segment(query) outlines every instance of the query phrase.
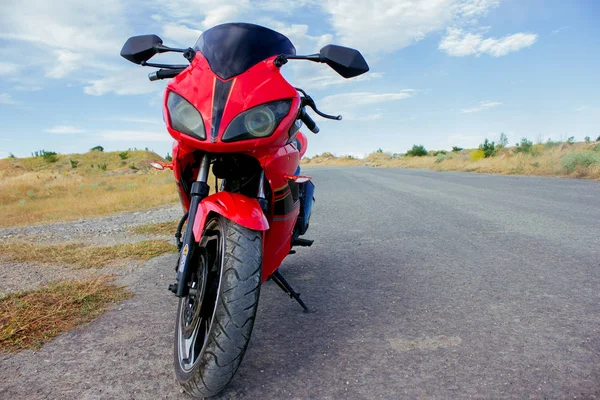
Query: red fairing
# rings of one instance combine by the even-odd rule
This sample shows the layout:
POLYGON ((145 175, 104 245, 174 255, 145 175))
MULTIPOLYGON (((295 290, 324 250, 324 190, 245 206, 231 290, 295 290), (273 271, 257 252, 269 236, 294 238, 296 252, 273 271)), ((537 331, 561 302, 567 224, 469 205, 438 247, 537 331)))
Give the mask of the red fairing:
POLYGON ((219 214, 236 223, 249 229, 260 231, 264 231, 269 229, 269 224, 257 200, 249 198, 240 194, 225 192, 219 192, 203 199, 198 208, 193 228, 194 236, 198 242, 201 237, 202 233, 208 214, 212 212, 219 214))
POLYGON ((263 238, 263 280, 267 279, 279 266, 290 250, 292 235, 300 207, 298 198, 294 198, 287 177, 295 174, 301 156, 306 150, 307 138, 299 132, 290 138, 290 129, 297 117, 300 106, 300 97, 296 89, 285 80, 274 63, 274 56, 253 66, 245 72, 228 80, 223 80, 213 73, 205 57, 199 51, 190 66, 171 81, 167 87, 163 107, 164 117, 169 133, 177 142, 173 148, 173 170, 176 178, 183 207, 187 210, 190 204, 189 187, 198 174, 198 152, 240 154, 248 155, 257 160, 263 170, 270 188, 269 209, 265 216, 257 200, 236 193, 220 192, 204 199, 200 204, 194 224, 194 234, 197 239, 201 237, 203 227, 209 213, 214 212, 250 229, 265 232, 263 238), (271 136, 223 143, 222 136, 233 119, 241 113, 259 105, 281 100, 289 100, 291 104, 289 113, 282 119, 271 136), (203 141, 173 130, 167 106, 169 91, 173 91, 184 98, 201 113, 207 138, 203 141), (297 150, 295 138, 298 142, 302 153, 297 150))

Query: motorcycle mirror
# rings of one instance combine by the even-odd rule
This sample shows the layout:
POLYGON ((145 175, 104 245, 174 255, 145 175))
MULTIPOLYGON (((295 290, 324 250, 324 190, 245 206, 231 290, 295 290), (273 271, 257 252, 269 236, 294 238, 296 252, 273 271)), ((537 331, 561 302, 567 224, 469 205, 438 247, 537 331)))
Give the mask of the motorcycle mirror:
POLYGON ((129 61, 136 64, 141 64, 151 58, 158 53, 163 41, 158 35, 141 35, 139 36, 130 37, 125 43, 120 53, 120 55, 129 61))
POLYGON ((362 55, 358 50, 336 45, 327 45, 319 51, 320 60, 328 65, 340 75, 345 78, 350 78, 360 75, 369 71, 369 67, 366 61, 362 55))

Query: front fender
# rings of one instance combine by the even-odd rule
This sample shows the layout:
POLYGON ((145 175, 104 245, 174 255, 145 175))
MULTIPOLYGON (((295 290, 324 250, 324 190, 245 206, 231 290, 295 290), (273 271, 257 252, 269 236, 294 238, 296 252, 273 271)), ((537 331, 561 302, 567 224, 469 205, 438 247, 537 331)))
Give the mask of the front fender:
POLYGON ((207 217, 211 212, 215 212, 236 223, 249 229, 260 231, 265 231, 269 229, 269 224, 257 200, 245 196, 237 193, 232 193, 222 191, 209 196, 202 200, 198 207, 193 227, 193 232, 197 242, 200 240, 207 217))

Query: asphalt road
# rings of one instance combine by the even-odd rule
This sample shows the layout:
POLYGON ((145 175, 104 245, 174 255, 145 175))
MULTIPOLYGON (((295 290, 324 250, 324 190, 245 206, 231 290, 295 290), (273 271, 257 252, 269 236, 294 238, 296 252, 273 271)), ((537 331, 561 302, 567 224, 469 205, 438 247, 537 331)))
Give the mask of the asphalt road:
MULTIPOLYGON (((364 168, 306 168, 303 172, 314 177, 317 201, 307 237, 315 239, 315 245, 288 257, 280 269, 315 313, 306 314, 270 281, 263 285, 258 316, 250 346, 238 374, 221 398, 238 399, 560 398, 600 399, 600 182, 579 180, 364 168)), ((0 398, 96 398, 184 398, 173 378, 171 348, 175 302, 165 288, 172 266, 172 256, 163 256, 148 263, 134 283, 138 295, 84 328, 71 332, 44 346, 38 353, 26 352, 1 359, 0 398)))

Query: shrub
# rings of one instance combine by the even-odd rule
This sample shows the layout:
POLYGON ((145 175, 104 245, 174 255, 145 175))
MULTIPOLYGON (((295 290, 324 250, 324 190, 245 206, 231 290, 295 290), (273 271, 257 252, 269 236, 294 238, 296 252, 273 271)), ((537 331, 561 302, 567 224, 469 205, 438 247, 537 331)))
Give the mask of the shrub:
POLYGON ((7 158, 11 158, 12 159, 16 158, 13 153, 9 153, 7 158))
POLYGON ((129 165, 129 168, 133 170, 138 170, 138 169, 134 163, 133 163, 129 165))
POLYGON ((600 141, 600 137, 599 135, 596 139, 596 141, 600 141))
POLYGON ((567 143, 571 145, 575 143, 575 141, 574 136, 572 136, 568 138, 566 142, 567 143))
POLYGON ((98 164, 97 167, 103 171, 106 171, 107 167, 107 163, 105 162, 106 163, 98 164))
POLYGON ((128 157, 128 151, 124 151, 119 153, 119 158, 120 156, 121 160, 126 160, 128 157))
POLYGON ((484 143, 480 144, 479 149, 483 151, 485 159, 486 158, 491 157, 497 154, 498 146, 496 146, 495 142, 489 142, 488 139, 485 139, 484 143))
POLYGON ((447 157, 447 153, 445 152, 438 152, 436 155, 436 163, 440 163, 446 159, 447 157))
POLYGON ((499 142, 497 146, 498 149, 504 148, 508 146, 508 140, 507 136, 503 133, 501 133, 499 142))
POLYGON ((406 152, 406 155, 416 157, 425 156, 427 155, 427 151, 423 145, 413 145, 412 149, 406 152))
POLYGON ((435 151, 433 152, 433 156, 438 156, 440 154, 446 155, 447 153, 447 151, 443 150, 438 150, 440 151, 435 151))
POLYGON ((383 150, 380 148, 378 148, 376 152, 377 153, 383 153, 383 150))
POLYGON ((75 169, 75 167, 76 169, 79 163, 79 161, 74 160, 70 159, 71 168, 75 169))
POLYGON ((55 152, 42 150, 41 154, 44 159, 45 160, 51 163, 53 163, 57 161, 57 153, 55 152))
POLYGON ((548 149, 553 147, 560 146, 562 143, 559 141, 553 141, 550 139, 548 139, 546 143, 545 142, 544 147, 548 149))
POLYGON ((585 142, 589 143, 591 140, 590 136, 586 136, 584 139, 585 142))
POLYGON ((535 162, 530 164, 532 167, 536 167, 536 168, 540 166, 539 162, 535 162))
POLYGON ((520 153, 531 153, 533 146, 533 142, 528 140, 527 138, 522 138, 520 143, 516 143, 516 151, 520 153))
POLYGON ((478 149, 471 152, 470 151, 469 157, 471 161, 476 161, 485 158, 485 154, 483 150, 482 149, 478 149))
POLYGON ((172 157, 168 152, 165 158, 165 160, 170 162, 171 160, 172 162, 172 157))
POLYGON ((600 144, 595 145, 594 148, 593 146, 591 150, 595 151, 596 152, 600 152, 600 144))
POLYGON ((452 146, 452 152, 459 152, 465 149, 462 148, 457 146, 456 146, 452 146))
POLYGON ((103 147, 98 145, 99 146, 96 146, 90 149, 90 151, 96 151, 103 152, 104 150, 104 148, 103 147))
POLYGON ((568 173, 572 173, 576 170, 578 166, 587 167, 594 165, 600 165, 600 155, 595 152, 591 151, 584 151, 582 152, 574 152, 568 153, 562 158, 561 162, 562 166, 566 169, 568 173))

